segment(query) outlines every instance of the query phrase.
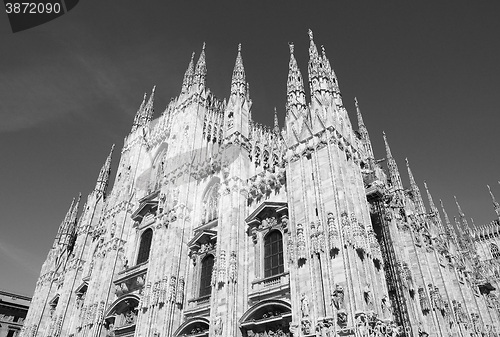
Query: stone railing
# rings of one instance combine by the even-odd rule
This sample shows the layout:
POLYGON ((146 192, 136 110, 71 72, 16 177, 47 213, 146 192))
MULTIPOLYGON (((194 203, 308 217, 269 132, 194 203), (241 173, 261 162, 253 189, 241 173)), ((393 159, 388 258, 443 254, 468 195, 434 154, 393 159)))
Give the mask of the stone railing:
POLYGON ((289 290, 290 284, 290 279, 289 274, 290 273, 286 272, 281 274, 276 275, 262 279, 256 280, 252 282, 252 288, 250 296, 251 297, 261 296, 263 294, 269 294, 286 290, 289 290))

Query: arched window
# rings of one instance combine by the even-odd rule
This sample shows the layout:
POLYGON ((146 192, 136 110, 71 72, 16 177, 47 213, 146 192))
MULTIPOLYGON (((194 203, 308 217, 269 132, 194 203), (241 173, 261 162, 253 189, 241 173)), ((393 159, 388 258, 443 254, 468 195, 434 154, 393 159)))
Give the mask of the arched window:
POLYGON ((153 233, 152 229, 149 228, 144 231, 141 236, 141 241, 140 243, 138 256, 137 260, 137 264, 139 264, 148 261, 152 239, 153 233))
POLYGON ((284 272, 283 251, 283 243, 282 234, 276 230, 271 232, 265 237, 264 242, 264 277, 269 277, 280 274, 284 272))
POLYGON ((210 295, 211 293, 211 281, 214 263, 214 256, 212 255, 208 255, 202 260, 201 265, 201 269, 200 288, 200 292, 199 296, 201 297, 210 295))
POLYGON ((203 209, 202 222, 206 223, 218 218, 219 206, 219 193, 220 185, 218 180, 209 186, 204 195, 203 205, 203 209))
POLYGON ((497 245, 493 243, 491 243, 490 248, 491 253, 493 257, 493 258, 498 259, 500 258, 500 253, 499 249, 497 245))

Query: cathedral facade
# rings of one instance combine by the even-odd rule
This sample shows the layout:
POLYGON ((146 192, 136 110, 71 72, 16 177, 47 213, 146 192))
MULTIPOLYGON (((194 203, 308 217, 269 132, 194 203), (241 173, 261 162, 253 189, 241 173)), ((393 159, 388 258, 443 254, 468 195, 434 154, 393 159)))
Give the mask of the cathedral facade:
MULTIPOLYGON (((265 127, 252 121, 252 105, 239 45, 228 98, 220 101, 206 86, 205 47, 194 63, 194 52, 185 74, 180 94, 154 119, 154 89, 148 98, 146 94, 124 142, 114 184, 108 189, 113 148, 100 172, 95 187, 81 208, 80 197, 72 203, 61 225, 42 269, 21 335, 25 337, 95 337, 99 336, 184 337, 221 336, 227 337, 342 336, 496 336, 500 331, 500 304, 498 293, 500 225, 498 221, 480 228, 471 227, 457 203, 460 216, 452 223, 443 207, 443 221, 426 184, 425 189, 430 209, 426 208, 407 161, 410 186, 405 188, 385 135, 386 159, 377 161, 356 100, 357 129, 352 126, 340 92, 338 80, 323 49, 319 51, 310 32, 308 75, 311 97, 306 97, 303 78, 294 56, 294 45, 290 45, 285 124, 282 129, 275 116, 274 127, 265 127)), ((497 215, 500 208, 492 193, 497 215)))

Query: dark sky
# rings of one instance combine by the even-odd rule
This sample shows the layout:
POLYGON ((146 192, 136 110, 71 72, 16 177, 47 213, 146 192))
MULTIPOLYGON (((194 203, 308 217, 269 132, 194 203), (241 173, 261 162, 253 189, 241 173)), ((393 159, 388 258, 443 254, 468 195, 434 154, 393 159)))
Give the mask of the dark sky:
POLYGON ((121 149, 143 95, 157 85, 155 107, 158 116, 170 99, 179 93, 183 75, 193 50, 197 58, 203 42, 207 45, 208 86, 219 98, 227 97, 238 44, 242 43, 243 59, 253 101, 253 116, 260 123, 271 124, 275 105, 283 126, 289 52, 288 42, 295 42, 295 54, 303 74, 307 76, 308 44, 307 28, 314 31, 316 44, 324 46, 339 79, 344 101, 355 125, 354 96, 358 98, 377 158, 385 156, 381 131, 386 132, 404 180, 408 182, 404 160, 407 156, 424 195, 423 180, 427 181, 436 203, 441 197, 451 217, 458 214, 452 197, 456 195, 464 211, 477 225, 489 222, 495 217, 486 184, 490 185, 500 199, 498 142, 500 73, 500 6, 498 1, 441 1, 437 2, 369 1, 300 1, 205 1, 121 1, 83 1, 69 13, 44 25, 15 34, 11 33, 6 16, 0 20, 0 185, 0 210, 2 214, 0 238, 0 288, 32 295, 39 271, 72 198, 82 192, 84 199, 93 188, 100 169, 113 142, 121 149))

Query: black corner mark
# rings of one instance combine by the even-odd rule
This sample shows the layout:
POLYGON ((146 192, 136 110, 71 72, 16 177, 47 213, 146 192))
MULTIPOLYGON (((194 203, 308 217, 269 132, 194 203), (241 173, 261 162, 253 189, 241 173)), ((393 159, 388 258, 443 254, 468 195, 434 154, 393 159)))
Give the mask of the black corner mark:
POLYGON ((79 0, 4 0, 5 10, 10 22, 11 28, 14 33, 28 29, 48 22, 63 15, 73 8, 78 4, 79 0))
POLYGON ((79 0, 63 0, 64 4, 65 2, 66 11, 70 11, 72 9, 78 4, 79 0))

